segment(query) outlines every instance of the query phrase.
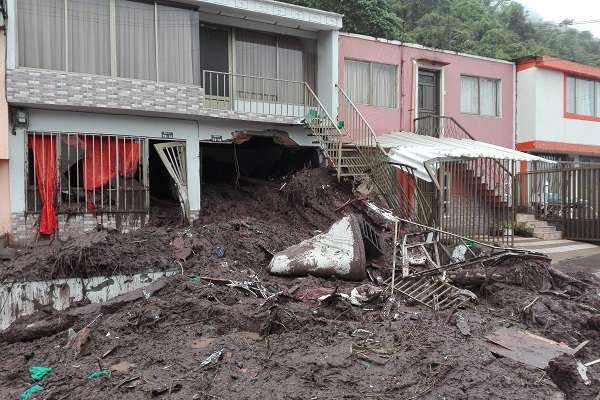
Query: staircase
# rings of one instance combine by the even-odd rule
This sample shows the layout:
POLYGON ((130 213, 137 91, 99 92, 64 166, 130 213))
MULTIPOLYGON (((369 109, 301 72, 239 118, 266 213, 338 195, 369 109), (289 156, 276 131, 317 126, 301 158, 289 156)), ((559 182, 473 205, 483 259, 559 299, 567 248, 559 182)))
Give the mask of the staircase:
POLYGON ((536 219, 535 215, 531 214, 522 214, 518 213, 516 219, 517 223, 524 223, 529 227, 533 228, 533 236, 540 239, 547 240, 562 239, 562 231, 557 230, 555 226, 551 225, 546 221, 536 219))
POLYGON ((362 115, 343 90, 336 85, 340 99, 338 117, 335 121, 324 107, 311 88, 306 84, 305 102, 306 112, 305 123, 319 143, 324 155, 336 170, 338 177, 351 177, 359 179, 368 179, 376 192, 394 213, 407 219, 414 219, 413 214, 414 206, 397 184, 396 169, 388 163, 388 157, 385 151, 377 142, 375 133, 362 115))

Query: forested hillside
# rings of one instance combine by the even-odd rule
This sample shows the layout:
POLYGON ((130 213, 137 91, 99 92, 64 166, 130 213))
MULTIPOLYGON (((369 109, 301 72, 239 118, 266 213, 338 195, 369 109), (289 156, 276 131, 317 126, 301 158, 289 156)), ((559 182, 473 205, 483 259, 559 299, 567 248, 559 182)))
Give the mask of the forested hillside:
MULTIPOLYGON (((600 40, 588 32, 581 32, 572 28, 551 23, 533 21, 520 3, 509 0, 286 0, 291 3, 338 12, 344 14, 344 31, 416 43, 428 46, 505 59, 513 59, 521 56, 547 54, 585 63, 600 66, 600 40)), ((564 8, 570 7, 566 2, 564 8)))

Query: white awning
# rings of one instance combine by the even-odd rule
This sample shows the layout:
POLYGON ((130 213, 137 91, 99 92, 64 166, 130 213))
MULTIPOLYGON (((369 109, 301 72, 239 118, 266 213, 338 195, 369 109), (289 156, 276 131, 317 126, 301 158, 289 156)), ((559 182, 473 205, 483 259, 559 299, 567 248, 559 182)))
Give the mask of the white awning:
POLYGON ((405 165, 414 169, 415 176, 426 181, 431 181, 425 166, 425 162, 440 158, 462 158, 466 159, 489 158, 501 160, 528 161, 542 161, 552 163, 552 161, 526 153, 496 145, 469 139, 439 138, 421 135, 409 132, 394 132, 377 137, 378 143, 383 147, 389 150, 388 154, 390 162, 405 165))

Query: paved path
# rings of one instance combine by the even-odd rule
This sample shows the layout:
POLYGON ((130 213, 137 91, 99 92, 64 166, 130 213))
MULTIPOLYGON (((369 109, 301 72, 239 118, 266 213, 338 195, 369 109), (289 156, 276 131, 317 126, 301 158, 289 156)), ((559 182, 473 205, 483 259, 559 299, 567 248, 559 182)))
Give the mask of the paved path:
POLYGON ((552 263, 556 268, 566 272, 585 271, 592 273, 600 273, 600 246, 588 243, 574 241, 565 239, 559 240, 544 240, 536 238, 527 238, 515 237, 514 247, 522 248, 547 254, 552 259, 552 263))

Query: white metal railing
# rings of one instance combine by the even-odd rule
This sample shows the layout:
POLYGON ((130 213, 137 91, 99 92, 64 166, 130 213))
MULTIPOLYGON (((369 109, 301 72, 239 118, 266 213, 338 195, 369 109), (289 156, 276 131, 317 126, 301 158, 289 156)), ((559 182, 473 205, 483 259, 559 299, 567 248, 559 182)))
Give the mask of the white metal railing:
POLYGON ((203 74, 203 86, 205 93, 205 104, 207 108, 222 110, 226 110, 291 117, 302 117, 306 114, 305 106, 306 102, 305 87, 305 82, 265 77, 254 76, 224 72, 205 70, 203 74))

